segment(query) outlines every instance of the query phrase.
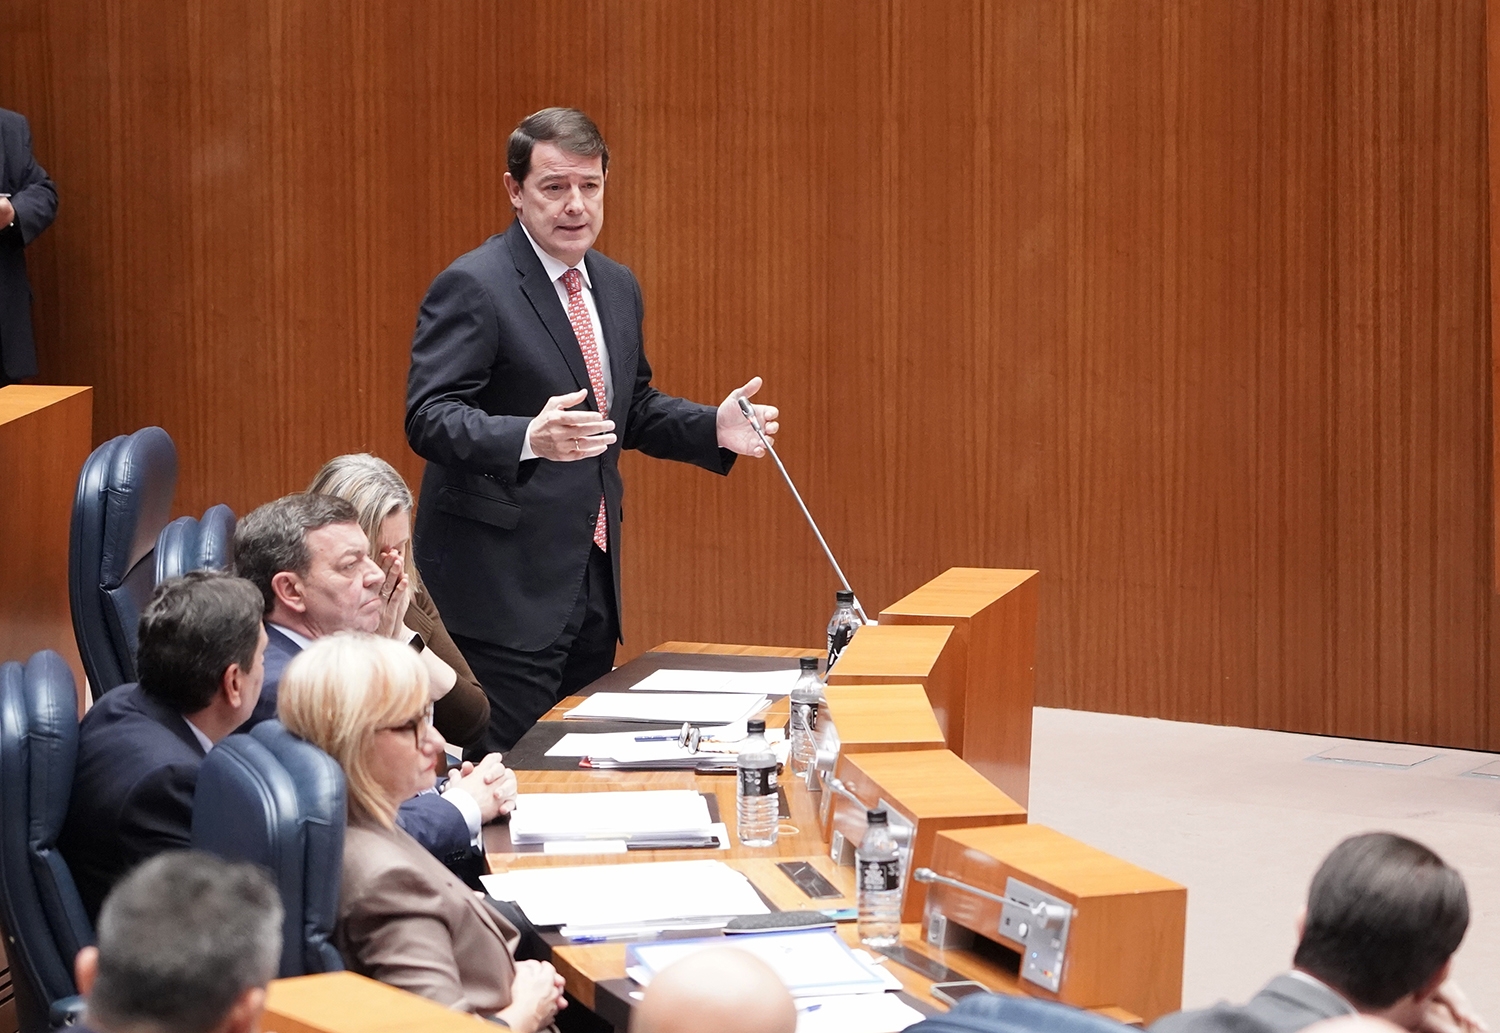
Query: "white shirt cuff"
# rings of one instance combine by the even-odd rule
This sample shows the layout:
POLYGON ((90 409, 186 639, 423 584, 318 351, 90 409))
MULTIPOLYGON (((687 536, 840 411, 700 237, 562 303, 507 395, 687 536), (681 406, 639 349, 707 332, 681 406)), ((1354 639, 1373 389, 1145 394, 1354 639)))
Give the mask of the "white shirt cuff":
POLYGON ((540 413, 528 423, 526 433, 523 439, 523 445, 520 455, 520 461, 524 462, 530 460, 539 458, 530 445, 530 439, 531 433, 537 421, 542 417, 540 413))
POLYGON ((482 832, 482 816, 478 805, 469 793, 456 784, 455 780, 451 779, 442 792, 442 798, 457 808, 462 816, 470 832, 471 840, 476 847, 483 847, 480 839, 482 832))

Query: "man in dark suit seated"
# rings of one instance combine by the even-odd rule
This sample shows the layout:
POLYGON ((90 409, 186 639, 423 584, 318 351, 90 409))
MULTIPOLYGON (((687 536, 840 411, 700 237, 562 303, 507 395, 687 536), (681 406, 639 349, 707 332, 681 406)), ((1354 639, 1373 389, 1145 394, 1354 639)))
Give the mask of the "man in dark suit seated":
POLYGON ((229 863, 202 852, 182 851, 155 858, 124 879, 106 899, 98 924, 98 945, 81 949, 74 964, 78 989, 88 998, 83 1025, 74 1027, 80 1033, 252 1033, 259 1029, 269 980, 276 975, 281 953, 283 910, 276 888, 260 870, 249 863, 229 863))
POLYGON ((82 720, 71 801, 59 842, 91 920, 96 917, 107 893, 131 868, 159 852, 189 847, 193 798, 199 766, 207 750, 242 724, 260 696, 266 635, 260 625, 260 594, 246 581, 217 572, 197 571, 160 584, 140 617, 137 661, 140 683, 120 686, 104 694, 82 720))
POLYGON ((1407 1030, 1477 1033, 1484 1025, 1448 978, 1453 955, 1466 932, 1470 909, 1462 877, 1425 846, 1391 833, 1371 833, 1346 839, 1329 854, 1313 878, 1292 970, 1275 978, 1244 1006, 1220 1004, 1208 1009, 1164 1016, 1151 1027, 1151 1033, 1294 1033, 1321 1020, 1357 1014, 1383 1019, 1407 1030))
MULTIPOLYGON (((258 507, 237 524, 233 541, 235 570, 260 591, 268 640, 263 691, 245 729, 275 716, 277 688, 287 665, 310 641, 342 631, 359 631, 404 638, 405 579, 387 575, 369 554, 369 544, 352 505, 344 499, 314 494, 293 494, 258 507)), ((476 766, 465 764, 457 777, 450 777, 440 793, 429 791, 407 801, 398 814, 397 825, 470 882, 477 861, 482 861, 481 826, 514 806, 516 778, 495 755, 476 766)))

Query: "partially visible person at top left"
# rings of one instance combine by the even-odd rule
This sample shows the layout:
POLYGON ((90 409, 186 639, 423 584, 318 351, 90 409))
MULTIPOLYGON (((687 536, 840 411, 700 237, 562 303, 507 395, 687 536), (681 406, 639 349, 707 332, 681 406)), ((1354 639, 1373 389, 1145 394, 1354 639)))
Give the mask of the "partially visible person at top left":
POLYGON ((0 107, 0 387, 38 373, 31 314, 32 295, 27 274, 25 248, 53 223, 58 205, 57 191, 46 171, 34 159, 30 126, 23 115, 0 107))

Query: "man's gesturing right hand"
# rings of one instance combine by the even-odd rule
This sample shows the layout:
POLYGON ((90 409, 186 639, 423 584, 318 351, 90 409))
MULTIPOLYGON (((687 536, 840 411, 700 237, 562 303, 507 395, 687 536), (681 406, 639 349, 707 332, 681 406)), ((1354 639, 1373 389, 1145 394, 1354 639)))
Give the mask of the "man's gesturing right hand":
POLYGON ((528 427, 528 440, 532 452, 538 457, 561 462, 573 461, 600 455, 615 441, 614 423, 599 413, 589 410, 569 410, 570 406, 577 405, 587 397, 587 391, 581 389, 569 394, 551 397, 528 427))

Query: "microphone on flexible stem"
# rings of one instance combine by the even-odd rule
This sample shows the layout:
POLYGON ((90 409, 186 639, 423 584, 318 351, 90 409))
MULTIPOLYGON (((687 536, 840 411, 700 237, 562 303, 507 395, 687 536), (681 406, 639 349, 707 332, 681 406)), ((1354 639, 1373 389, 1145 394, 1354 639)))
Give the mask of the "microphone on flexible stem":
MULTIPOLYGON (((788 487, 844 589, 852 594, 853 590, 784 465, 771 443, 763 432, 748 400, 742 395, 736 393, 735 397, 739 408, 762 443, 775 462, 788 487)), ((867 625, 872 623, 863 609, 856 595, 852 605, 853 610, 862 623, 867 625)))

